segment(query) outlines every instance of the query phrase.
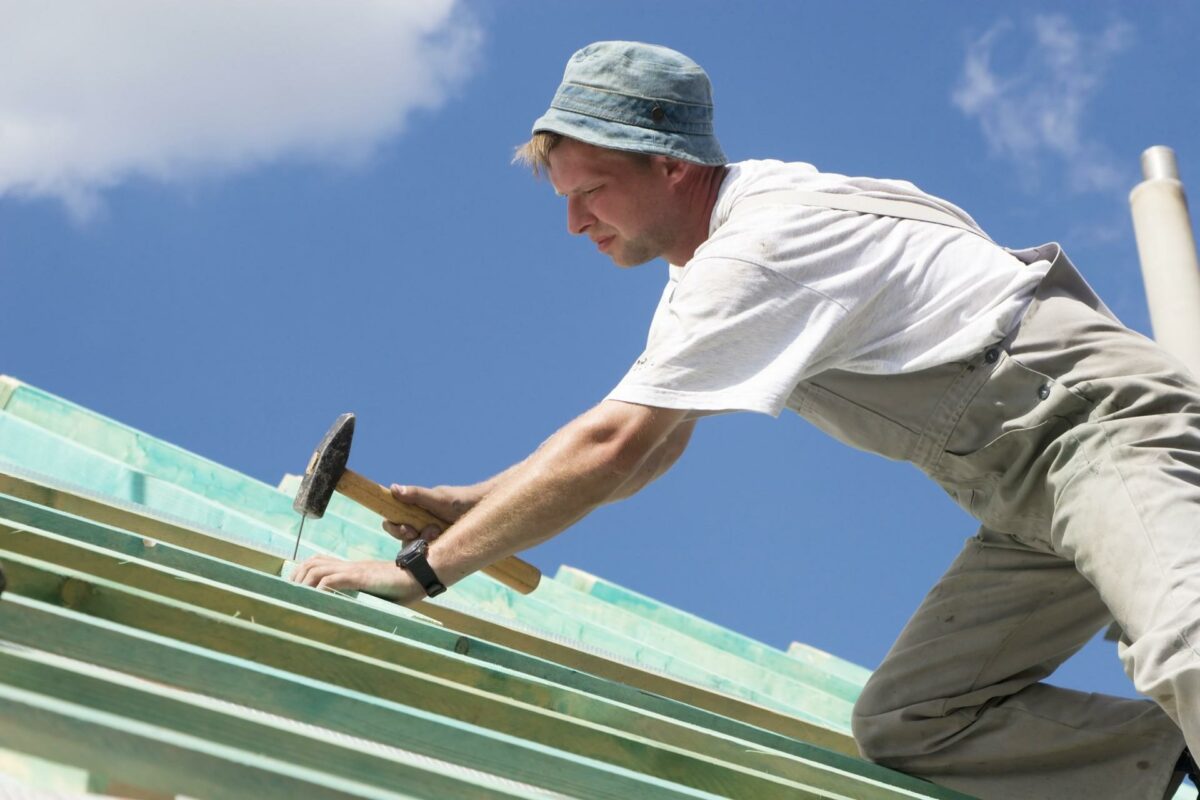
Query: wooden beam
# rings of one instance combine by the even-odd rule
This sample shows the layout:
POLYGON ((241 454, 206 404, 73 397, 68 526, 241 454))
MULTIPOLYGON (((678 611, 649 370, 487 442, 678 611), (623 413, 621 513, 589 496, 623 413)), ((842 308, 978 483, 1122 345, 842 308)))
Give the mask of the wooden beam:
POLYGON ((514 780, 538 785, 561 793, 610 800, 671 800, 699 796, 697 792, 587 759, 365 694, 104 620, 16 595, 8 595, 0 619, 0 638, 19 644, 289 718, 351 736, 390 744, 433 758, 455 762, 514 780))
MULTIPOLYGON (((807 716, 811 719, 848 734, 850 730, 851 701, 830 692, 832 681, 825 676, 812 673, 798 675, 800 664, 789 662, 797 668, 787 672, 776 671, 767 665, 754 662, 735 652, 729 652, 706 641, 683 634, 668 625, 646 618, 552 580, 547 580, 537 596, 538 601, 589 625, 609 630, 666 654, 674 661, 682 660, 699 667, 705 684, 766 704, 766 697, 775 708, 807 716)), ((789 661, 781 652, 780 660, 789 661)))
POLYGON ((777 649, 699 617, 575 568, 561 565, 555 575, 555 583, 574 589, 622 610, 670 628, 683 635, 706 643, 722 651, 750 662, 759 667, 790 676, 850 702, 856 699, 870 673, 867 669, 827 653, 813 649, 812 657, 790 657, 777 649))
MULTIPOLYGON (((820 692, 764 672, 761 678, 763 686, 758 689, 747 686, 745 662, 727 657, 706 647, 692 653, 681 646, 675 646, 670 654, 660 649, 658 664, 674 664, 676 673, 681 677, 724 687, 728 692, 739 686, 741 695, 764 704, 768 701, 784 712, 797 708, 811 720, 848 733, 849 705, 820 692), (707 660, 730 665, 727 671, 697 668, 693 664, 707 660)), ((124 538, 109 529, 110 533, 77 519, 58 517, 48 513, 39 506, 0 496, 0 517, 8 517, 15 522, 52 529, 76 539, 170 566, 176 566, 182 556, 178 551, 169 548, 157 549, 147 546, 146 541, 124 538)), ((544 598, 528 608, 540 612, 539 618, 562 618, 564 611, 601 625, 624 623, 617 645, 627 649, 638 647, 637 642, 670 639, 670 632, 649 631, 639 638, 636 619, 620 621, 618 613, 610 613, 610 620, 596 619, 596 608, 604 605, 598 601, 586 600, 580 602, 572 590, 550 585, 543 592, 544 598)), ((207 570, 215 579, 245 587, 249 583, 258 583, 254 591, 263 592, 269 585, 283 591, 278 581, 260 579, 256 581, 249 575, 237 576, 238 569, 211 564, 207 570), (223 573, 225 577, 217 577, 212 573, 223 573)), ((180 537, 189 544, 194 544, 195 534, 180 537)), ((299 586, 293 588, 292 597, 303 593, 299 586)), ((601 631, 593 630, 587 634, 595 638, 601 631)), ((605 639, 612 646, 614 636, 605 639)), ((646 652, 641 652, 642 659, 650 657, 646 652)))
MULTIPOLYGON (((185 547, 198 536, 194 528, 167 521, 156 515, 127 508, 121 508, 93 497, 21 476, 0 472, 0 493, 125 530, 138 531, 141 535, 185 547)), ((206 551, 209 555, 253 569, 278 574, 282 559, 279 555, 213 536, 207 536, 206 551)))
POLYGON ((5 375, 0 375, 0 410, 3 410, 8 404, 10 399, 15 391, 24 385, 22 382, 15 378, 5 375))
POLYGON ((121 503, 138 507, 219 532, 222 536, 246 545, 270 551, 290 553, 294 537, 289 537, 287 531, 270 528, 237 509, 223 506, 166 480, 140 472, 62 436, 55 434, 7 412, 0 412, 0 461, 9 461, 35 473, 54 476, 61 481, 77 485, 89 492, 108 496, 121 503))
MULTIPOLYGON (((121 555, 56 534, 0 524, 0 548, 48 561, 223 614, 253 619, 259 624, 386 661, 406 664, 411 668, 474 686, 489 686, 496 667, 485 667, 461 656, 396 637, 324 613, 311 611, 266 595, 249 592, 203 578, 179 579, 188 573, 152 565, 127 552, 121 555)), ((505 695, 550 708, 571 704, 569 699, 549 696, 542 685, 521 674, 508 675, 505 695)), ((275 580, 271 593, 314 594, 312 590, 275 580)), ((630 721, 638 729, 644 729, 646 722, 630 721)), ((558 691, 572 693, 573 689, 562 687, 558 691)))
MULTIPOLYGON (((693 796, 687 788, 667 785, 595 762, 493 734, 378 699, 96 619, 10 594, 0 617, 0 638, 208 695, 363 738, 386 742, 437 758, 446 759, 572 795, 601 798, 672 798, 693 796)), ((961 800, 963 796, 865 762, 839 757, 840 763, 810 770, 811 785, 861 800, 921 797, 961 800)), ((762 757, 774 762, 769 750, 759 750, 762 757)))
POLYGON ((329 776, 299 765, 261 757, 229 747, 0 684, 0 746, 32 755, 48 757, 92 771, 121 774, 127 783, 154 790, 197 797, 253 797, 257 800, 347 800, 354 797, 375 800, 412 800, 412 796, 329 776))
MULTIPOLYGON (((0 455, 25 466, 188 520, 202 522, 222 506, 237 512, 232 520, 218 517, 216 526, 252 542, 266 530, 276 533, 269 541, 259 541, 259 547, 290 553, 300 519, 291 506, 294 497, 230 468, 122 424, 32 386, 22 384, 14 388, 0 417, 0 455), (5 427, 41 430, 40 438, 26 429, 21 436, 6 433, 5 427), (70 458, 54 458, 54 450, 70 449, 70 458), (102 472, 109 486, 96 485, 102 472), (127 487, 147 487, 141 491, 128 491, 127 487)), ((304 539, 347 558, 382 558, 384 549, 395 553, 395 542, 374 524, 365 539, 363 527, 338 518, 336 509, 317 520, 306 521, 304 539)))
MULTIPOLYGON (((717 794, 760 797, 792 797, 806 785, 787 776, 813 767, 782 752, 770 751, 772 758, 763 759, 764 750, 741 741, 703 731, 557 687, 547 686, 507 672, 473 669, 441 657, 436 671, 428 672, 306 639, 261 625, 255 616, 227 616, 7 551, 0 554, 9 575, 10 591, 290 671, 456 719, 717 794), (476 680, 474 685, 455 680, 476 680)), ((396 642, 391 652, 417 657, 419 649, 396 642)), ((341 640, 367 645, 360 632, 348 632, 341 640)), ((209 585, 204 596, 220 595, 220 590, 209 585)), ((369 650, 380 653, 386 646, 372 642, 369 650)), ((429 666, 429 652, 417 660, 429 666)), ((181 585, 200 581, 185 578, 181 585)))
MULTIPOLYGON (((812 689, 789 684, 790 696, 782 699, 755 685, 744 664, 731 676, 723 672, 730 660, 713 656, 722 669, 713 668, 703 659, 712 652, 692 647, 675 650, 661 645, 650 625, 639 627, 625 619, 611 621, 618 628, 608 627, 603 612, 604 604, 573 591, 558 589, 550 579, 534 595, 521 595, 491 583, 475 582, 472 577, 453 586, 452 591, 438 598, 441 604, 469 612, 476 608, 484 610, 492 619, 543 632, 548 636, 579 643, 579 647, 624 660, 637 667, 666 674, 677 680, 721 693, 798 718, 849 739, 849 734, 842 721, 848 709, 844 702, 812 689)), ((771 688, 783 688, 783 683, 767 673, 762 682, 771 688)))
POLYGON ((384 789, 402 787, 405 794, 438 800, 449 797, 473 800, 545 798, 546 792, 535 786, 501 778, 445 760, 436 760, 384 743, 350 736, 203 695, 161 686, 149 681, 37 651, 20 651, 0 646, 0 671, 7 686, 250 753, 265 758, 296 764, 326 774, 384 789))
POLYGON ((204 557, 214 539, 196 532, 187 541, 190 552, 105 526, 70 518, 36 505, 0 496, 0 516, 22 525, 52 528, 74 538, 251 591, 387 631, 403 630, 405 636, 436 646, 471 653, 473 657, 671 717, 778 748, 781 740, 807 743, 838 753, 857 756, 857 748, 848 736, 765 707, 644 669, 541 636, 484 620, 470 613, 431 603, 419 603, 417 609, 449 630, 472 639, 424 626, 412 627, 405 618, 396 619, 404 610, 390 604, 355 603, 335 594, 314 592, 204 557), (768 742, 755 738, 766 732, 768 742))

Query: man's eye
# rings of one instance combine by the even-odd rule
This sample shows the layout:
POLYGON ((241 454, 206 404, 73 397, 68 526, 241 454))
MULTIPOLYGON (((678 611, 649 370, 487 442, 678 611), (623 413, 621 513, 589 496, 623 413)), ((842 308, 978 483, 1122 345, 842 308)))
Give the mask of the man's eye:
POLYGON ((591 195, 597 192, 601 187, 597 186, 588 189, 583 192, 586 195, 591 195))

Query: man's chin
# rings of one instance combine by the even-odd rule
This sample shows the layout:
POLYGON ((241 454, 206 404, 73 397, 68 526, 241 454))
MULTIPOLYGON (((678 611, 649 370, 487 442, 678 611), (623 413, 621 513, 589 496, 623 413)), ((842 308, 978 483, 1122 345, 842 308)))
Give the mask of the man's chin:
POLYGON ((636 253, 631 253, 614 250, 607 254, 615 266, 622 268, 630 268, 642 265, 651 261, 658 256, 654 254, 636 253))

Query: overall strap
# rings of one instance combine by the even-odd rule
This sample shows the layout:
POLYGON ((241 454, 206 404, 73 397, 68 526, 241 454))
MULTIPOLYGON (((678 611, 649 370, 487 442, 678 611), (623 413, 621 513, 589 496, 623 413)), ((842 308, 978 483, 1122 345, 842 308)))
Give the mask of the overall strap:
POLYGON ((757 195, 738 201, 734 210, 747 210, 761 207, 794 204, 818 207, 935 223, 964 230, 991 241, 982 230, 945 211, 916 202, 878 198, 856 194, 840 194, 794 190, 781 190, 757 195))

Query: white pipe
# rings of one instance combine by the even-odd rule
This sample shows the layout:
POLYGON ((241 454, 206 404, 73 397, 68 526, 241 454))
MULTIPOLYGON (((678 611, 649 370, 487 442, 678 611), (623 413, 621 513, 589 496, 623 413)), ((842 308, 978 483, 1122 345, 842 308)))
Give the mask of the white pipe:
POLYGON ((1196 375, 1200 376, 1200 268, 1183 186, 1179 178, 1174 152, 1166 146, 1154 146, 1142 153, 1142 167, 1146 179, 1131 191, 1130 200, 1135 235, 1144 278, 1152 326, 1156 340, 1170 353, 1180 360, 1196 375))

